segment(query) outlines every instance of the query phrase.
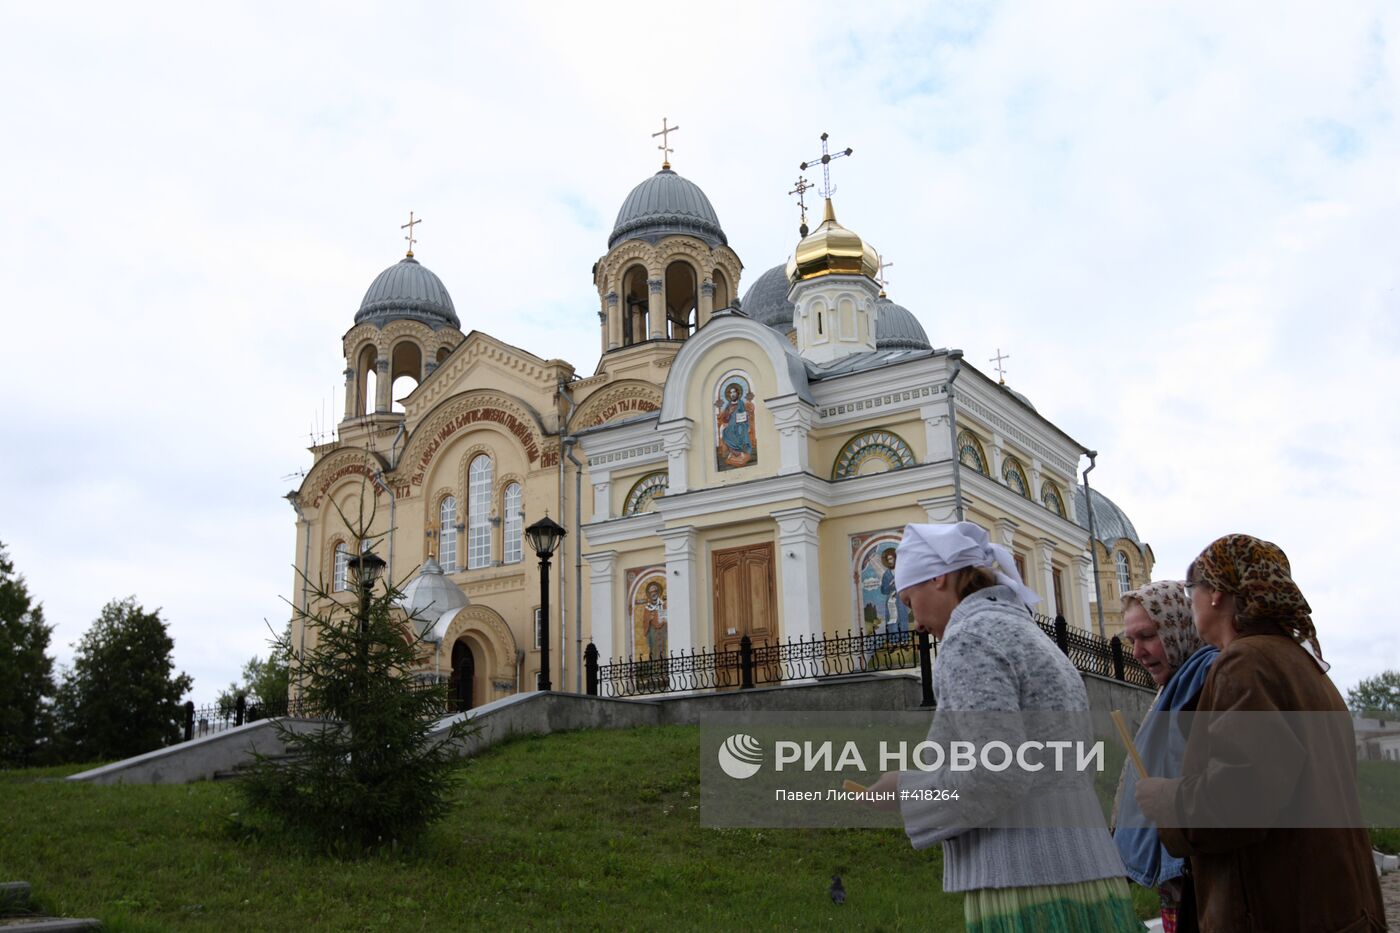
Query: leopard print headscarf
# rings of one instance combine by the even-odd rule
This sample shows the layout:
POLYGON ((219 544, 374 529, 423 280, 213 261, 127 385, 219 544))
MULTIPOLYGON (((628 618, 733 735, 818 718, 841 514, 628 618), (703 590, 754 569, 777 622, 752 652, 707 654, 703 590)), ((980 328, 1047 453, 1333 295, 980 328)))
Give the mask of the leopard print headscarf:
POLYGON ((1192 579, 1199 579, 1218 591, 1237 596, 1240 602, 1238 616, 1241 621, 1277 622, 1297 641, 1310 645, 1317 659, 1322 661, 1322 654, 1310 613, 1310 607, 1292 578, 1288 558, 1277 545, 1243 534, 1232 534, 1216 539, 1193 562, 1188 573, 1192 579))
POLYGON ((1195 627, 1191 607, 1182 583, 1178 581, 1156 581, 1128 592, 1122 595, 1122 606, 1125 611, 1135 602, 1140 604, 1155 625, 1171 670, 1175 671, 1204 644, 1195 627))

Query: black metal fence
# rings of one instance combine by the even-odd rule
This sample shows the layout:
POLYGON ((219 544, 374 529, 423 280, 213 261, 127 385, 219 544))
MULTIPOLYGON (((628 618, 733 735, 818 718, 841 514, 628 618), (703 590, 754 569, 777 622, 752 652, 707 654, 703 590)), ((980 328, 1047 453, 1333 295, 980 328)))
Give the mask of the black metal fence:
MULTIPOLYGON (((924 704, 932 706, 932 659, 937 653, 937 643, 924 633, 848 633, 755 645, 746 634, 736 649, 699 649, 644 659, 621 658, 601 664, 596 647, 590 643, 585 650, 586 692, 591 696, 632 697, 712 689, 742 689, 788 681, 874 672, 920 669, 924 704)), ((1144 667, 1124 651, 1120 638, 1104 639, 1087 632, 1071 629, 1063 618, 1034 617, 1037 624, 1052 639, 1077 669, 1137 686, 1152 688, 1156 686, 1144 667)))
POLYGON ((283 700, 279 703, 268 704, 249 699, 240 693, 233 701, 200 707, 188 700, 184 705, 183 737, 185 741, 221 732, 259 720, 291 715, 298 716, 307 714, 301 703, 283 700))
MULTIPOLYGON (((922 632, 873 633, 849 632, 843 634, 756 644, 745 634, 737 649, 699 649, 646 659, 618 659, 601 664, 596 646, 590 643, 585 650, 586 694, 621 698, 715 689, 742 689, 806 679, 823 679, 855 674, 919 669, 925 706, 933 706, 932 659, 937 655, 937 642, 922 632)), ((1156 687, 1146 669, 1125 651, 1118 636, 1106 640, 1092 633, 1070 628, 1063 617, 1034 616, 1036 623, 1057 645, 1077 669, 1140 687, 1156 687)), ((188 701, 184 706, 184 740, 210 735, 262 719, 286 716, 313 716, 313 710, 299 702, 257 703, 240 694, 231 702, 199 707, 188 701)), ((458 711, 450 696, 442 712, 458 711)), ((424 690, 436 686, 425 682, 424 690)))

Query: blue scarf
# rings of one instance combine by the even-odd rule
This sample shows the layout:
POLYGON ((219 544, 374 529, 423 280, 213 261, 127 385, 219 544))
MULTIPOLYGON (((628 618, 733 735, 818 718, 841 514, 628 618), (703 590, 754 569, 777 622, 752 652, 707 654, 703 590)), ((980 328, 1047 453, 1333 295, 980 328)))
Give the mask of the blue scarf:
MULTIPOLYGON (((1219 650, 1207 645, 1197 650, 1177 670, 1163 688, 1136 740, 1149 777, 1174 777, 1179 775, 1185 747, 1185 738, 1176 717, 1170 714, 1181 710, 1197 697, 1219 650)), ((1114 840, 1130 878, 1144 887, 1154 888, 1184 873, 1184 860, 1171 855, 1160 843, 1157 833, 1138 808, 1134 795, 1137 778, 1136 769, 1127 764, 1114 840)))

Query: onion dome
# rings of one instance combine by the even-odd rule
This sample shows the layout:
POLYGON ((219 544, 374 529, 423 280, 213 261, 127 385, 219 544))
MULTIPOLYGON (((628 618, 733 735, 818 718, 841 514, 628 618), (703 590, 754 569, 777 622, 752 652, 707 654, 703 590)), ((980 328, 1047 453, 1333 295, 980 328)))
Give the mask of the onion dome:
MULTIPOLYGON (((786 335, 792 331, 795 306, 788 298, 790 287, 785 266, 779 265, 767 270, 755 280, 743 297, 742 308, 751 319, 767 325, 786 335)), ((932 348, 923 326, 907 308, 883 297, 877 300, 879 311, 876 327, 876 349, 881 350, 926 350, 932 348)))
POLYGON ((874 281, 880 275, 880 260, 877 252, 854 232, 837 223, 831 199, 826 198, 824 219, 817 229, 801 240, 787 266, 787 278, 793 283, 832 274, 862 275, 874 281))
POLYGON ((415 320, 427 324, 435 330, 445 326, 460 329, 460 323, 449 294, 439 278, 409 255, 379 274, 369 288, 354 319, 356 325, 367 322, 380 326, 396 320, 415 320))
POLYGON ((431 556, 423 565, 418 575, 405 586, 395 605, 402 610, 413 620, 420 632, 426 634, 444 613, 466 607, 471 602, 464 591, 455 583, 446 577, 440 565, 431 556))
POLYGON ((665 167, 635 187, 624 200, 608 242, 609 250, 625 240, 643 239, 653 243, 668 235, 686 235, 701 239, 712 247, 727 245, 727 238, 721 227, 716 213, 707 196, 696 184, 665 167))

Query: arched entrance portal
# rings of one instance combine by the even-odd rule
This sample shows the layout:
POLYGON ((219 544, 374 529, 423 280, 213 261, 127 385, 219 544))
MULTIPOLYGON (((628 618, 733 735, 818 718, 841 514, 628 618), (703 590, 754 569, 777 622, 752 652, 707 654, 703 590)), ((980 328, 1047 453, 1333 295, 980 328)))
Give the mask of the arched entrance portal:
POLYGON ((449 697, 452 709, 458 712, 470 709, 474 706, 473 698, 475 690, 475 658, 472 649, 465 638, 459 638, 453 645, 451 659, 451 672, 449 684, 449 697))

